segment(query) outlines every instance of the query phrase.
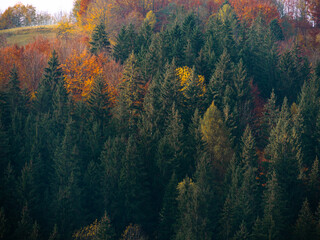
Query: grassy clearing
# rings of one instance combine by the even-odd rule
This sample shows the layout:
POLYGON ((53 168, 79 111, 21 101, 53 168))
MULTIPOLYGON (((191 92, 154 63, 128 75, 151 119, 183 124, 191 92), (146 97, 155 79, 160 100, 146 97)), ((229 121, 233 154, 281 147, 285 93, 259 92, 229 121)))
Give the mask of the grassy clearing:
POLYGON ((18 44, 20 46, 28 44, 30 42, 36 37, 40 35, 47 38, 55 38, 56 36, 56 25, 47 25, 43 26, 25 27, 20 28, 16 28, 4 30, 0 30, 0 36, 4 36, 5 37, 8 44, 10 45, 14 44, 18 44))

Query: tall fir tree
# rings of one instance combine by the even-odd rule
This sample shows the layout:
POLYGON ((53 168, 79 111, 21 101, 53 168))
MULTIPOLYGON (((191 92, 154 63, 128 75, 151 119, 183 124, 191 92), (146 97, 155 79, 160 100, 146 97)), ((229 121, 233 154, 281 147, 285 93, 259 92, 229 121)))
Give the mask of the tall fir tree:
POLYGON ((90 52, 93 54, 98 54, 101 52, 109 53, 111 51, 110 44, 108 37, 108 35, 105 28, 106 28, 104 23, 102 22, 98 23, 93 30, 91 38, 93 39, 89 42, 91 46, 90 48, 90 52))
POLYGON ((293 233, 292 238, 296 240, 313 240, 318 239, 316 235, 316 223, 313 215, 309 207, 309 204, 307 198, 303 203, 298 217, 295 226, 293 233))
POLYGON ((117 105, 116 105, 114 114, 118 122, 118 128, 121 133, 133 133, 136 131, 137 123, 141 113, 143 104, 143 100, 145 92, 145 84, 143 81, 140 69, 136 58, 133 52, 126 62, 124 68, 123 77, 123 81, 120 86, 120 93, 119 93, 117 105))
POLYGON ((58 58, 58 56, 55 50, 53 50, 52 54, 48 62, 48 66, 44 69, 44 74, 39 84, 36 96, 36 101, 35 106, 37 111, 43 113, 49 112, 52 110, 53 100, 53 95, 62 80, 62 72, 58 58))

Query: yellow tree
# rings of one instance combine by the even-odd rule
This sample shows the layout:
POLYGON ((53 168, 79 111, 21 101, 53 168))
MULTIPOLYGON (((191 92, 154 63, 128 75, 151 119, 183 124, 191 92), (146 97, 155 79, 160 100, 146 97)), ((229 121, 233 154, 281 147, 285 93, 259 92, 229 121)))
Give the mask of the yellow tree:
POLYGON ((75 50, 62 66, 66 88, 69 94, 71 94, 75 100, 85 100, 88 98, 89 94, 92 89, 93 83, 95 78, 102 74, 102 68, 100 63, 98 57, 92 55, 85 49, 80 55, 75 50))

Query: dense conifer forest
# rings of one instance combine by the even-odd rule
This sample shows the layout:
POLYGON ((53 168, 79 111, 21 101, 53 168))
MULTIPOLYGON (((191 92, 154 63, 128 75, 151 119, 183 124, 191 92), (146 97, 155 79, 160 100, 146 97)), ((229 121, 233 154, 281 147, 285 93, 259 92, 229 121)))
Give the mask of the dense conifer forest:
POLYGON ((320 240, 320 21, 319 1, 303 1, 307 6, 293 5, 291 1, 276 1, 232 0, 224 2, 214 1, 171 1, 77 0, 74 9, 74 20, 60 23, 57 39, 49 40, 39 37, 25 47, 3 43, 0 48, 0 239, 17 240, 132 240, 287 240, 320 240))

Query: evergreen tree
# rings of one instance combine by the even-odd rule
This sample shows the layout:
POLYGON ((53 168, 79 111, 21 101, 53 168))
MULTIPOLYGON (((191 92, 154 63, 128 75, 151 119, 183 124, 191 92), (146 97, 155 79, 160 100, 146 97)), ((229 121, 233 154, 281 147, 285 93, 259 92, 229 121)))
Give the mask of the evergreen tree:
POLYGON ((310 240, 317 239, 316 232, 316 227, 314 217, 311 211, 310 210, 308 200, 306 199, 303 203, 300 211, 299 216, 296 222, 295 227, 293 234, 293 239, 302 240, 310 240))
POLYGON ((270 171, 274 171, 277 176, 279 186, 283 189, 283 194, 282 198, 287 200, 288 206, 287 214, 289 223, 292 223, 298 214, 297 210, 301 200, 301 183, 299 179, 298 181, 300 171, 299 166, 299 146, 297 146, 293 140, 292 126, 290 122, 290 115, 286 99, 285 99, 282 106, 279 119, 277 125, 272 131, 270 137, 269 144, 266 148, 266 157, 271 161, 270 167, 270 171))
POLYGON ((0 210, 0 239, 5 239, 6 234, 7 230, 6 227, 7 223, 5 222, 7 222, 4 211, 3 207, 1 207, 0 210))
POLYGON ((113 228, 111 225, 110 219, 109 218, 106 213, 105 213, 101 220, 100 221, 97 229, 96 238, 94 239, 99 240, 111 240, 115 239, 115 233, 113 228))
POLYGON ((39 84, 36 96, 36 104, 35 102, 36 110, 40 113, 44 113, 49 112, 52 110, 53 100, 53 95, 62 81, 62 72, 56 51, 54 50, 48 62, 48 66, 44 69, 44 74, 39 84))
POLYGON ((314 77, 309 80, 311 81, 306 81, 301 90, 301 93, 299 99, 298 107, 301 113, 302 117, 301 141, 301 145, 303 157, 303 165, 309 168, 311 168, 313 162, 316 156, 317 140, 317 135, 315 130, 317 129, 317 116, 320 109, 318 104, 319 100, 318 101, 320 95, 319 88, 319 84, 315 77, 314 77))
POLYGON ((225 50, 220 57, 220 58, 215 67, 215 71, 213 74, 208 86, 208 92, 207 99, 208 103, 212 102, 213 99, 218 108, 221 109, 223 108, 223 99, 226 88, 227 85, 231 86, 232 76, 232 71, 234 67, 234 65, 231 61, 230 57, 226 50, 225 50))
POLYGON ((215 41, 214 43, 213 35, 212 37, 211 35, 207 37, 205 42, 204 45, 199 52, 199 55, 195 61, 195 66, 198 73, 202 74, 205 78, 205 81, 207 85, 215 69, 216 59, 217 58, 214 49, 215 41))
POLYGON ((198 217, 197 214, 197 206, 195 206, 195 199, 194 197, 196 189, 196 185, 190 178, 186 177, 183 181, 179 183, 178 188, 179 194, 177 199, 178 201, 178 222, 176 228, 176 233, 175 240, 192 239, 203 239, 203 233, 200 233, 198 228, 199 226, 197 222, 198 217))
POLYGON ((250 239, 249 236, 249 234, 247 230, 245 222, 242 222, 239 228, 239 229, 233 237, 232 240, 246 240, 250 239))
POLYGON ((309 80, 310 74, 310 69, 308 61, 299 56, 301 51, 296 47, 288 51, 287 51, 280 56, 279 63, 280 76, 279 81, 276 82, 276 93, 281 101, 284 97, 288 98, 289 103, 291 103, 295 100, 298 95, 301 88, 305 81, 309 80))
POLYGON ((21 218, 19 222, 18 223, 17 227, 15 230, 14 235, 15 239, 28 240, 33 238, 31 238, 33 231, 33 223, 28 209, 28 205, 25 205, 22 210, 21 214, 21 218))
POLYGON ((121 165, 122 158, 125 154, 126 144, 124 138, 117 137, 113 139, 109 138, 105 143, 100 159, 101 159, 101 168, 103 169, 102 180, 102 187, 104 202, 104 208, 108 210, 111 218, 115 223, 115 229, 117 233, 121 231, 123 226, 119 226, 121 221, 122 215, 122 204, 119 200, 121 195, 119 186, 120 174, 122 163, 121 165))
POLYGON ((284 235, 284 231, 287 229, 288 225, 286 221, 284 216, 285 208, 285 201, 281 197, 282 193, 280 192, 282 191, 278 183, 277 177, 274 171, 269 177, 267 184, 267 188, 265 189, 263 202, 264 208, 264 212, 262 220, 258 219, 255 224, 253 231, 253 239, 283 239, 284 235))
POLYGON ((261 92, 262 97, 267 98, 270 94, 276 83, 278 74, 277 71, 278 60, 278 56, 277 47, 272 37, 270 30, 265 23, 261 17, 258 17, 251 26, 248 30, 245 42, 243 45, 244 46, 243 53, 243 60, 245 65, 248 72, 249 77, 253 77, 256 84, 261 92))
POLYGON ((163 81, 161 82, 159 98, 161 106, 161 109, 159 113, 162 122, 160 126, 160 131, 165 125, 165 120, 170 114, 171 113, 173 104, 175 104, 176 109, 181 113, 180 109, 182 108, 183 101, 183 97, 181 91, 181 84, 179 83, 177 74, 176 69, 175 61, 174 60, 171 64, 167 64, 165 70, 166 68, 163 81))
POLYGON ((110 52, 110 43, 108 39, 108 35, 105 29, 105 24, 102 22, 98 23, 93 30, 92 37, 91 36, 92 40, 93 41, 89 42, 91 46, 90 48, 90 52, 93 54, 97 54, 101 52, 105 52, 108 53, 110 52))
POLYGON ((134 133, 136 129, 138 119, 142 109, 143 104, 144 92, 144 86, 145 84, 142 79, 141 72, 136 59, 135 55, 132 53, 126 62, 124 68, 123 77, 123 81, 120 86, 120 92, 118 98, 118 102, 114 113, 119 122, 119 126, 118 127, 121 133, 125 133, 126 132, 130 133, 134 133))
POLYGON ((211 161, 215 169, 215 177, 221 181, 223 180, 226 171, 230 161, 233 156, 233 151, 232 151, 228 136, 229 136, 228 132, 222 118, 221 113, 216 106, 213 101, 211 105, 207 110, 200 122, 201 126, 202 138, 206 145, 206 150, 211 161))
POLYGON ((177 188, 178 182, 176 175, 173 173, 169 182, 167 186, 164 194, 162 207, 160 213, 160 219, 158 229, 158 235, 159 239, 172 239, 174 235, 175 226, 177 222, 178 208, 178 204, 177 200, 178 194, 177 188))
POLYGON ((53 230, 50 235, 48 240, 59 240, 60 238, 60 236, 58 232, 57 226, 55 223, 53 230))
POLYGON ((113 49, 113 55, 116 61, 120 61, 122 65, 127 59, 134 50, 135 52, 136 46, 136 39, 137 37, 135 32, 134 31, 134 27, 131 23, 127 28, 124 25, 116 39, 116 43, 113 49))
POLYGON ((151 210, 150 207, 150 194, 149 185, 146 178, 147 177, 145 169, 145 165, 139 155, 138 156, 139 152, 133 136, 130 136, 126 144, 126 149, 125 153, 122 157, 120 174, 119 183, 119 192, 122 196, 121 207, 121 226, 124 227, 130 223, 130 222, 134 222, 143 226, 145 230, 150 229, 151 231, 152 223, 149 219, 150 215, 149 214, 151 210))
POLYGON ((261 118, 261 128, 262 128, 261 132, 259 136, 260 138, 258 143, 260 148, 261 147, 265 147, 269 141, 269 139, 271 131, 276 125, 278 121, 279 113, 279 109, 277 108, 276 101, 276 97, 273 90, 272 91, 270 97, 265 105, 264 104, 263 114, 261 118))
POLYGON ((182 179, 185 175, 189 167, 190 163, 186 162, 184 150, 183 131, 184 131, 178 111, 175 108, 175 104, 172 107, 172 113, 168 116, 167 123, 167 127, 164 133, 163 137, 159 142, 157 156, 157 161, 159 169, 163 178, 164 184, 168 182, 173 172, 176 172, 178 179, 182 179))
POLYGON ((273 19, 270 23, 270 29, 276 41, 283 41, 284 39, 284 37, 282 29, 280 25, 279 24, 278 19, 273 19))
POLYGON ((318 203, 320 200, 320 179, 319 166, 319 162, 318 158, 316 158, 312 166, 312 168, 309 175, 308 182, 308 198, 310 199, 309 203, 310 202, 311 209, 315 209, 316 208, 318 203))
POLYGON ((71 234, 73 229, 80 223, 83 216, 82 214, 81 201, 80 174, 79 151, 75 140, 76 134, 75 123, 70 116, 65 130, 65 134, 61 143, 56 150, 54 158, 54 179, 53 183, 54 197, 53 207, 55 208, 55 222, 57 223, 63 238, 68 238, 71 234))

